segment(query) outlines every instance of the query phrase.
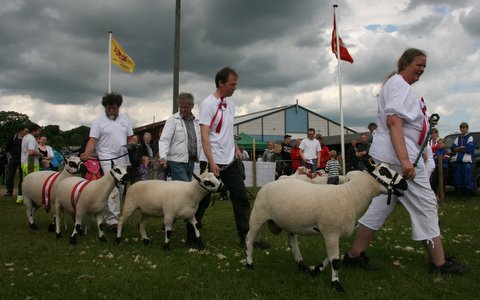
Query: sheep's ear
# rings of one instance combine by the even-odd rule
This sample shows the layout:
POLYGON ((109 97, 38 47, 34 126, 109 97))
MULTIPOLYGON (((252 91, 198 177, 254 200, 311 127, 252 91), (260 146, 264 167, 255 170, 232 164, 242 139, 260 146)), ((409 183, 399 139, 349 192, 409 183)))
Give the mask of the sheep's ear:
POLYGON ((375 163, 372 158, 370 158, 366 161, 364 161, 364 164, 367 170, 371 172, 374 171, 375 167, 375 163))
POLYGON ((201 180, 199 176, 195 173, 192 173, 193 177, 199 182, 201 182, 201 180))
POLYGON ((114 166, 114 162, 115 161, 111 160, 111 168, 115 167, 114 166))
POLYGON ((64 160, 65 164, 67 164, 67 158, 66 160, 65 156, 62 155, 62 156, 64 160))

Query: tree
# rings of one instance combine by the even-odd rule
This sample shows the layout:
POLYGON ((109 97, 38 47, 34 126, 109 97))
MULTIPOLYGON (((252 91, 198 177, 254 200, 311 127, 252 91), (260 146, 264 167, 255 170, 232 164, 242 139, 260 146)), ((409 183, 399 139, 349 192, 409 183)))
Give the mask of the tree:
POLYGON ((4 146, 9 138, 10 138, 16 133, 17 133, 21 126, 29 126, 33 123, 27 115, 12 111, 0 111, 0 146, 4 146))

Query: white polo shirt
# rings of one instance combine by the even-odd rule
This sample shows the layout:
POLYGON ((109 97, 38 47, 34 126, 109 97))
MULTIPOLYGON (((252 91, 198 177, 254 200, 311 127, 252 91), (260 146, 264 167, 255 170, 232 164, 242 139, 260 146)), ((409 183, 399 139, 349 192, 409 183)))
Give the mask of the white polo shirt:
MULTIPOLYGON (((127 137, 133 135, 133 130, 129 120, 124 114, 120 113, 116 120, 110 120, 103 111, 95 120, 92 125, 89 136, 97 139, 95 150, 100 160, 101 159, 108 159, 120 156, 128 152, 126 148, 122 146, 127 144, 127 137)), ((130 165, 128 155, 124 156, 114 160, 115 164, 122 165, 130 165)))
POLYGON ((308 138, 304 139, 303 139, 299 146, 299 148, 303 150, 303 153, 306 159, 310 160, 311 159, 317 159, 317 152, 321 151, 321 146, 318 140, 316 139, 311 140, 308 138))
MULTIPOLYGON (((27 134, 22 138, 21 153, 21 164, 29 163, 28 162, 29 150, 38 150, 38 144, 35 137, 31 134, 27 134)), ((39 164, 39 156, 35 154, 34 159, 34 164, 39 164)))
MULTIPOLYGON (((405 81, 401 75, 397 74, 387 80, 378 97, 378 125, 369 154, 374 158, 380 161, 393 164, 400 164, 393 147, 387 122, 388 115, 396 115, 404 120, 404 130, 405 140, 410 161, 414 162, 419 154, 421 147, 419 140, 425 120, 427 125, 426 130, 429 130, 428 117, 423 113, 422 109, 424 105, 420 98, 415 95, 410 85, 405 81)), ((418 162, 423 164, 423 159, 418 162)))
POLYGON ((212 150, 212 154, 215 164, 226 165, 233 161, 235 154, 235 145, 233 128, 235 111, 234 103, 229 98, 225 98, 226 106, 219 109, 219 105, 221 100, 212 95, 211 95, 202 101, 199 107, 200 121, 200 125, 211 126, 209 138, 212 150), (221 119, 221 123, 220 132, 216 132, 221 119))

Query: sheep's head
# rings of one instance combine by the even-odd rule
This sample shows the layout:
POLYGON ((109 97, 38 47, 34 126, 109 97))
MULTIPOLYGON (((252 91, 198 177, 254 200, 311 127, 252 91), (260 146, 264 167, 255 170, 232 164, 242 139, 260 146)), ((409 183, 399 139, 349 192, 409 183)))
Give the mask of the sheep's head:
POLYGON ((370 159, 366 164, 367 171, 382 185, 385 189, 384 193, 388 193, 389 195, 392 193, 397 196, 403 196, 403 191, 407 190, 408 186, 407 181, 397 172, 390 168, 387 164, 383 163, 375 163, 370 159))
POLYGON ((118 187, 119 184, 127 184, 129 179, 128 173, 127 171, 127 167, 122 165, 113 165, 110 171, 111 176, 114 178, 115 184, 118 187))
POLYGON ((73 156, 71 156, 67 159, 65 159, 65 164, 64 169, 71 174, 84 173, 86 173, 86 168, 84 164, 79 157, 73 156))
POLYGON ((193 173, 193 176, 197 181, 202 188, 209 192, 215 192, 219 190, 223 187, 223 184, 220 179, 219 179, 211 172, 205 172, 200 175, 193 173))

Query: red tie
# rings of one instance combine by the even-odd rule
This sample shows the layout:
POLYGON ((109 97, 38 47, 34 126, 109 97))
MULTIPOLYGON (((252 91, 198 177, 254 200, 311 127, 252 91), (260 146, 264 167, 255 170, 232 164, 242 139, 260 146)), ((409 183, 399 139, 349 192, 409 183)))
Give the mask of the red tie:
POLYGON ((421 101, 422 107, 422 111, 424 115, 422 130, 418 141, 418 145, 423 145, 423 141, 424 141, 427 130, 426 113, 426 106, 424 103, 424 99, 422 96, 421 101))
POLYGON ((227 107, 227 103, 223 100, 225 99, 224 97, 220 97, 220 102, 218 105, 218 107, 214 116, 210 124, 210 129, 212 129, 214 123, 217 117, 219 111, 221 111, 221 115, 220 120, 216 128, 216 133, 220 133, 221 128, 223 120, 223 112, 226 108, 227 107))

